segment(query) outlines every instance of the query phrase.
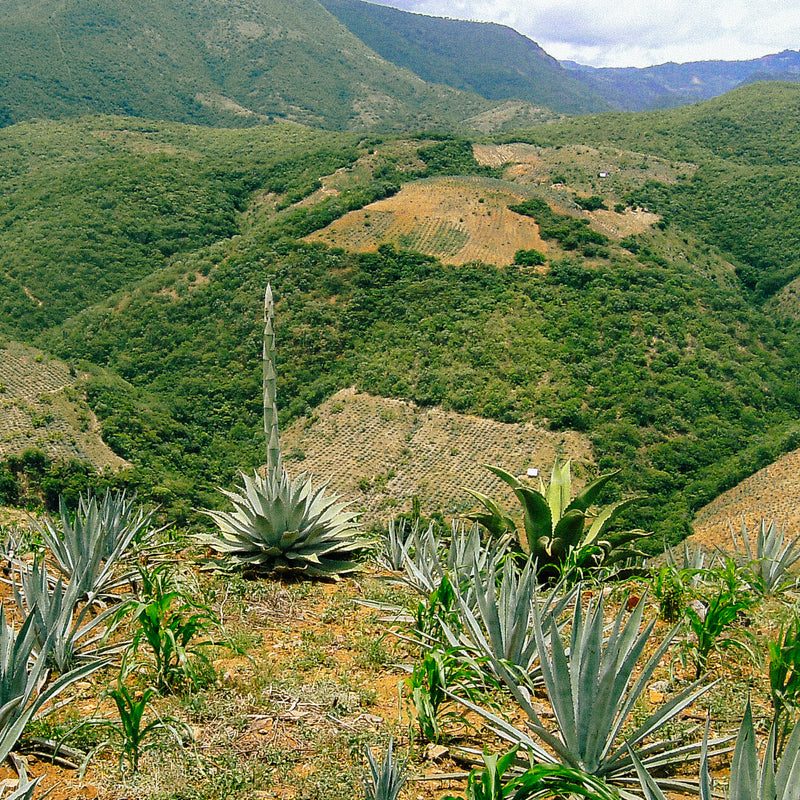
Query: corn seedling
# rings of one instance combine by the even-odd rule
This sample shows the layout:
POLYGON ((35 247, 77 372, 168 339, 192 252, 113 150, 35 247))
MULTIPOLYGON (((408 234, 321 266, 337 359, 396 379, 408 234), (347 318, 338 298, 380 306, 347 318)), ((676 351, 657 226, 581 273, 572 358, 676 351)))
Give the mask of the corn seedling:
POLYGON ((778 731, 778 747, 779 751, 790 726, 788 712, 796 712, 800 704, 800 619, 795 613, 790 622, 782 628, 778 641, 768 642, 768 671, 775 726, 778 731))
POLYGON ((163 717, 154 712, 153 718, 145 724, 144 720, 150 699, 156 692, 155 688, 149 686, 138 696, 128 689, 120 676, 116 688, 108 690, 108 695, 115 703, 119 716, 119 725, 111 724, 112 738, 95 749, 95 753, 99 750, 115 743, 119 750, 119 768, 124 772, 127 765, 133 773, 138 772, 141 755, 147 750, 158 745, 162 734, 166 734, 180 745, 193 738, 190 729, 184 724, 170 717, 163 717))
POLYGON ((153 660, 153 677, 157 690, 163 692, 181 691, 188 684, 197 684, 203 671, 211 671, 211 666, 202 649, 217 643, 210 640, 197 641, 195 637, 206 632, 216 621, 208 609, 190 599, 174 584, 169 573, 170 565, 162 564, 149 574, 144 569, 140 570, 148 592, 146 599, 135 603, 132 614, 132 620, 138 627, 133 637, 131 648, 133 652, 138 652, 141 644, 146 643, 153 660))
POLYGON ((470 665, 464 663, 457 651, 449 650, 443 651, 432 649, 423 652, 421 659, 415 666, 411 676, 407 679, 406 684, 411 691, 410 701, 413 707, 420 736, 424 741, 435 742, 441 741, 445 734, 444 725, 448 722, 464 722, 463 717, 452 710, 452 693, 457 690, 461 694, 478 698, 481 694, 476 682, 476 676, 470 665))
POLYGON ((619 794, 611 787, 587 773, 558 764, 532 764, 522 771, 517 759, 518 746, 501 756, 483 754, 484 767, 473 770, 469 777, 464 798, 446 797, 441 800, 532 800, 539 798, 583 797, 589 800, 619 800, 619 794))
POLYGON ((686 625, 693 638, 683 644, 683 652, 694 662, 697 679, 706 671, 709 658, 712 652, 731 647, 737 648, 747 653, 754 662, 758 660, 755 647, 746 640, 752 640, 752 635, 745 631, 736 631, 737 636, 732 634, 732 626, 742 612, 752 607, 750 601, 742 596, 737 596, 725 587, 720 587, 709 601, 704 610, 700 610, 690 605, 685 608, 685 617, 686 625))

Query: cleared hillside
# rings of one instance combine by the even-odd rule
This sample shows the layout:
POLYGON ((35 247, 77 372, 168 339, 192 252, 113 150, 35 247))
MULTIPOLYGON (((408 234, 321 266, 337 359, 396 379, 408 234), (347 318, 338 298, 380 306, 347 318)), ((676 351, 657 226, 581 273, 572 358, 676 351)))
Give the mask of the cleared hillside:
POLYGON ((531 218, 523 218, 509 210, 508 206, 526 199, 527 193, 500 187, 480 178, 435 178, 407 184, 396 196, 378 201, 346 215, 326 228, 307 237, 307 241, 316 241, 358 252, 370 252, 387 243, 440 258, 443 262, 456 265, 477 261, 500 266, 512 263, 518 249, 536 249, 546 254, 552 249, 538 236, 538 226, 531 218))
POLYGON ((800 534, 800 451, 795 450, 755 473, 733 488, 723 493, 698 512, 694 523, 695 533, 688 541, 711 549, 716 546, 731 549, 730 527, 733 526, 738 535, 743 519, 749 531, 762 519, 774 520, 781 526, 786 526, 787 534, 794 538, 800 534))
POLYGON ((128 466, 128 462, 114 454, 102 441, 97 420, 77 386, 78 376, 63 362, 49 357, 34 349, 13 342, 0 347, 0 459, 19 454, 30 448, 40 449, 52 458, 60 460, 77 459, 87 461, 98 470, 128 466))
POLYGON ((513 497, 505 485, 482 466, 494 463, 516 474, 524 474, 528 467, 539 467, 547 477, 557 454, 572 459, 578 485, 593 463, 592 450, 588 438, 572 431, 553 432, 533 424, 508 424, 433 408, 421 408, 413 403, 374 396, 348 389, 339 391, 314 410, 313 417, 298 420, 281 436, 290 474, 307 470, 321 482, 329 479, 329 486, 364 511, 365 521, 386 520, 401 511, 410 511, 412 497, 419 497, 423 513, 442 512, 450 516, 465 511, 475 504, 465 487, 498 497, 508 496, 508 508, 513 508, 513 497))

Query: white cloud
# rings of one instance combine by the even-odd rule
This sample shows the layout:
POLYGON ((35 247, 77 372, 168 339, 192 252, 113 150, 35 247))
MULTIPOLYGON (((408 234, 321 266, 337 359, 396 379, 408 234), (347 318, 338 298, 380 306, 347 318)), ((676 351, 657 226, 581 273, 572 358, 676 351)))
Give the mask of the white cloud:
POLYGON ((800 47, 800 4, 795 0, 674 0, 542 0, 370 0, 421 13, 482 21, 494 21, 514 28, 537 42, 552 56, 598 66, 644 66, 672 61, 680 62, 719 59, 740 60, 800 47))

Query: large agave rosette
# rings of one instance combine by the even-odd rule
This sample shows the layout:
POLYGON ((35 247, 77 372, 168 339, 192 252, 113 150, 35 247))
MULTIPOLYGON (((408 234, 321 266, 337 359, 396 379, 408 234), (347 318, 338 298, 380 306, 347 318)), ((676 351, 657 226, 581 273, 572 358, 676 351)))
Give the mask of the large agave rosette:
POLYGON ((358 536, 356 516, 336 495, 326 494, 324 485, 315 489, 305 472, 292 480, 283 467, 262 475, 256 473, 252 476, 242 475, 244 486, 237 492, 221 490, 231 501, 236 509, 232 512, 208 510, 203 512, 214 520, 219 528, 219 533, 201 535, 200 539, 225 557, 232 566, 249 566, 261 571, 298 571, 310 576, 335 576, 357 569, 356 556, 364 548, 358 536))

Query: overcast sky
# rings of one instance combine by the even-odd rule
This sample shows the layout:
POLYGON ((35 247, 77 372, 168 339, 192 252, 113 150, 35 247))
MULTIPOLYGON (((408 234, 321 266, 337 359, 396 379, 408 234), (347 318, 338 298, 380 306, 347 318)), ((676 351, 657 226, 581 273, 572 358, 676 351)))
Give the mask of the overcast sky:
POLYGON ((370 0, 386 5, 426 14, 479 21, 492 21, 507 25, 536 41, 552 56, 594 66, 645 66, 674 61, 679 63, 706 60, 743 60, 791 49, 800 49, 800 0, 624 0, 370 0))

